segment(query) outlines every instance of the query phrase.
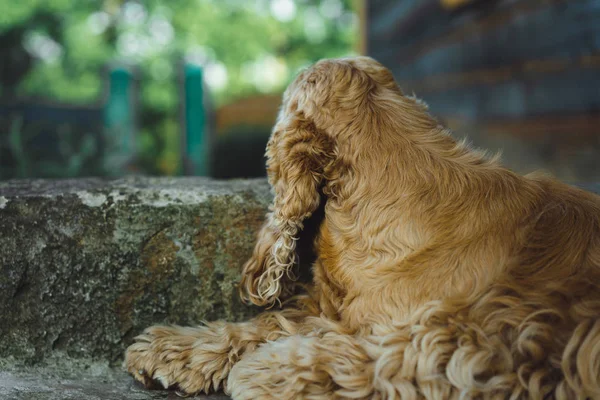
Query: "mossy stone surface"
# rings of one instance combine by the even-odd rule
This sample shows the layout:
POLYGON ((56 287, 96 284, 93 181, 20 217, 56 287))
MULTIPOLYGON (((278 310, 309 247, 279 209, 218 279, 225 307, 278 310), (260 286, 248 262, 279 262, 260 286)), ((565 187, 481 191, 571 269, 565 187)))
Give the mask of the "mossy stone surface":
POLYGON ((7 181, 0 184, 0 356, 36 363, 57 352, 69 357, 99 359, 115 364, 119 362, 127 345, 147 326, 160 323, 191 325, 214 319, 242 320, 257 311, 240 303, 236 288, 242 265, 251 254, 257 232, 264 219, 271 196, 266 180, 216 181, 200 178, 131 178, 118 180, 87 179, 54 181, 7 181))

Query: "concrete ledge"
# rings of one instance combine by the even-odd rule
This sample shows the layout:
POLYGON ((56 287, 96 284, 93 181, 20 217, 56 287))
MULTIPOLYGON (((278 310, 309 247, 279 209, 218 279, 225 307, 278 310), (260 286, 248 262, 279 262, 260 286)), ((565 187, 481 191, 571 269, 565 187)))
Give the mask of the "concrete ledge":
POLYGON ((158 323, 193 325, 201 321, 221 318, 240 320, 255 312, 239 303, 235 287, 242 263, 248 258, 271 197, 266 180, 230 181, 215 181, 199 178, 133 178, 109 181, 94 179, 54 181, 9 181, 0 184, 0 356, 34 363, 56 354, 74 358, 86 358, 118 363, 125 348, 144 327, 158 323))

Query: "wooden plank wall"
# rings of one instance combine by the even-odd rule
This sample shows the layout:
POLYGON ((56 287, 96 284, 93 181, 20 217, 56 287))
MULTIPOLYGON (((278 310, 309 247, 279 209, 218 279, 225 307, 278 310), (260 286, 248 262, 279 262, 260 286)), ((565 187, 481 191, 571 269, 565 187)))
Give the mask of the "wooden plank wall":
POLYGON ((467 134, 476 145, 493 149, 503 149, 505 164, 522 172, 540 168, 549 170, 563 179, 573 181, 600 181, 600 0, 367 0, 367 53, 392 69, 403 90, 426 100, 434 114, 457 131, 457 136, 467 134))
POLYGON ((281 101, 282 94, 275 95, 257 95, 241 99, 232 103, 223 106, 216 110, 215 121, 216 119, 216 132, 220 135, 232 132, 241 127, 254 127, 266 131, 270 131, 275 122, 281 101))

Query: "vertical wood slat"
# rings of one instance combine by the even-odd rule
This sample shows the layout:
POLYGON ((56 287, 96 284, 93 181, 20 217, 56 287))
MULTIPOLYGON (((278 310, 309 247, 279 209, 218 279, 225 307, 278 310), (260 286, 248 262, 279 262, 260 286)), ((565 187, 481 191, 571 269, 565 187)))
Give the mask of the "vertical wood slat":
POLYGON ((104 160, 106 172, 116 174, 123 174, 125 170, 132 169, 136 154, 136 88, 133 70, 126 67, 118 66, 112 68, 109 72, 107 100, 104 109, 104 118, 106 130, 105 137, 106 148, 104 160))
POLYGON ((203 71, 201 67, 193 64, 185 64, 183 67, 183 96, 184 100, 183 105, 183 122, 182 131, 183 133, 181 142, 183 155, 183 167, 185 175, 205 176, 209 176, 209 127, 207 116, 206 98, 203 80, 203 71))

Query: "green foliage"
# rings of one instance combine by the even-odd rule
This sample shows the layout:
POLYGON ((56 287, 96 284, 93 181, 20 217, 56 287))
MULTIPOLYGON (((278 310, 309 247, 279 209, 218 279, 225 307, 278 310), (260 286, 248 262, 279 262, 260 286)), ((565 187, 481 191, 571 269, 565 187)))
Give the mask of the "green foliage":
POLYGON ((180 97, 179 92, 181 66, 185 61, 203 64, 213 103, 217 106, 243 96, 259 93, 279 93, 300 68, 321 58, 344 55, 352 51, 357 31, 356 16, 352 13, 351 0, 155 0, 137 1, 115 0, 0 0, 0 43, 6 56, 3 61, 11 67, 0 67, 0 93, 4 96, 34 97, 66 103, 98 103, 102 98, 107 67, 114 63, 135 65, 140 89, 140 148, 147 153, 140 155, 144 170, 151 173, 170 174, 179 170, 177 156, 179 149, 175 139, 178 135, 180 97))

